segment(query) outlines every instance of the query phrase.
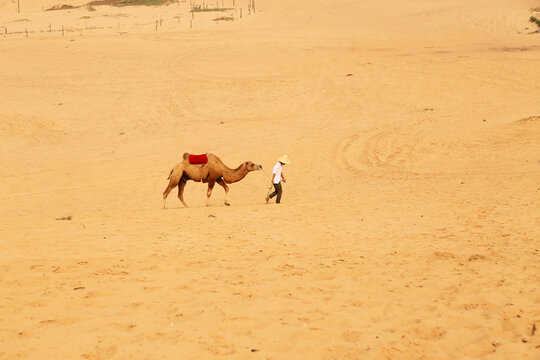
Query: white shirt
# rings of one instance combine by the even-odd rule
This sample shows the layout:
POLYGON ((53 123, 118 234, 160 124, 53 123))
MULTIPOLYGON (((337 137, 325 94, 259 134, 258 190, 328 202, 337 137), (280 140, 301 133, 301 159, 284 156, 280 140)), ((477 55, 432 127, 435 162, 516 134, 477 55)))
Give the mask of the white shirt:
POLYGON ((281 182, 282 166, 281 162, 277 162, 273 169, 273 174, 275 174, 273 182, 274 184, 278 184, 281 182))

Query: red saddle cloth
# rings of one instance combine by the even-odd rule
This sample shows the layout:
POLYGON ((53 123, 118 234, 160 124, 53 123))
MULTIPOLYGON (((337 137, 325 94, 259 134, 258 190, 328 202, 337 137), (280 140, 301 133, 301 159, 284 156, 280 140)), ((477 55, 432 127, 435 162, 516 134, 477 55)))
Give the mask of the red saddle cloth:
POLYGON ((192 164, 206 164, 208 161, 207 155, 206 154, 196 155, 190 154, 189 157, 189 162, 192 164))

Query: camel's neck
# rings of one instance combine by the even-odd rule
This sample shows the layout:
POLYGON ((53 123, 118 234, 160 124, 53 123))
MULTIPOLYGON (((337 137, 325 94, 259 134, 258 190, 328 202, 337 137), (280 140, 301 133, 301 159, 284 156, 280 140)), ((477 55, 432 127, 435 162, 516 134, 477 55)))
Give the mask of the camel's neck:
POLYGON ((223 174, 223 178, 226 183, 232 183, 237 182, 241 180, 247 175, 248 171, 246 167, 243 163, 242 165, 235 169, 231 169, 225 166, 224 167, 223 174))

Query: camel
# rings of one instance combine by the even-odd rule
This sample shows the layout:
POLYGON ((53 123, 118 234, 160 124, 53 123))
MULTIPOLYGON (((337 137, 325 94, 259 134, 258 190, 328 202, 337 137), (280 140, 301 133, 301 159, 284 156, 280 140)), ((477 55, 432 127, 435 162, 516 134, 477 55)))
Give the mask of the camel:
POLYGON ((189 160, 189 153, 184 153, 182 162, 178 164, 171 170, 168 178, 169 183, 163 194, 163 201, 164 209, 166 199, 170 192, 174 187, 178 186, 178 197, 184 206, 188 207, 183 197, 184 188, 188 180, 192 180, 196 182, 208 183, 207 196, 207 206, 210 206, 210 198, 215 183, 217 183, 225 189, 225 205, 230 206, 227 197, 229 190, 228 184, 234 183, 240 181, 250 172, 256 170, 262 170, 262 166, 249 161, 243 163, 235 169, 228 168, 216 155, 210 153, 206 154, 208 160, 206 164, 191 164, 189 160))

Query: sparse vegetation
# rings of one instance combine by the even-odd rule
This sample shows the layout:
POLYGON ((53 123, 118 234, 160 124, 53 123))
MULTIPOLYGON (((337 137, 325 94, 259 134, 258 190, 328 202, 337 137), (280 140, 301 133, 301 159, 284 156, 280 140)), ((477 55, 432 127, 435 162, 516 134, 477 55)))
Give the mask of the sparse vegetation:
MULTIPOLYGON (((177 2, 176 0, 96 0, 90 2, 85 5, 89 11, 95 11, 94 6, 114 6, 118 7, 127 6, 159 6, 177 2)), ((83 6, 76 6, 64 4, 65 5, 56 5, 52 7, 45 10, 45 11, 66 10, 79 8, 83 6)))
POLYGON ((97 0, 86 4, 92 6, 97 6, 104 5, 121 7, 124 6, 156 6, 165 5, 171 3, 176 2, 176 0, 97 0))
POLYGON ((65 4, 63 5, 58 5, 52 6, 52 7, 45 10, 46 11, 51 11, 64 10, 75 9, 78 7, 74 6, 65 4))
POLYGON ((540 29, 540 20, 533 16, 531 16, 529 20, 530 22, 535 23, 540 29))
POLYGON ((215 21, 234 21, 234 17, 232 16, 224 16, 222 17, 221 17, 213 19, 215 21))
POLYGON ((204 8, 200 5, 194 5, 191 11, 192 12, 222 12, 232 10, 234 10, 234 8, 221 8, 217 7, 213 8, 204 8))

